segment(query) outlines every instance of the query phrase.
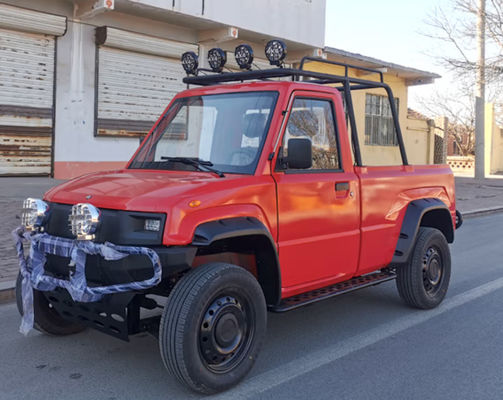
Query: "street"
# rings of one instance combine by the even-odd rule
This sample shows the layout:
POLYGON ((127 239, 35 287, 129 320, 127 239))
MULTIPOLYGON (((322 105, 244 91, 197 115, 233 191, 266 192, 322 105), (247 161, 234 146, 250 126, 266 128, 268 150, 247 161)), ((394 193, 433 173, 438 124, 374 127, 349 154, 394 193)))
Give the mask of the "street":
MULTIPOLYGON (((503 395, 503 289, 503 213, 466 220, 451 248, 453 258, 451 284, 447 297, 439 308, 429 311, 414 310, 402 305, 393 281, 283 314, 269 314, 266 342, 250 375, 237 388, 212 398, 233 399, 445 399, 501 399, 503 395)), ((0 305, 0 399, 179 399, 202 398, 181 387, 166 371, 160 358, 156 339, 146 334, 138 335, 127 344, 92 330, 70 337, 48 337, 34 332, 26 338, 17 332, 20 320, 15 304, 0 305)))

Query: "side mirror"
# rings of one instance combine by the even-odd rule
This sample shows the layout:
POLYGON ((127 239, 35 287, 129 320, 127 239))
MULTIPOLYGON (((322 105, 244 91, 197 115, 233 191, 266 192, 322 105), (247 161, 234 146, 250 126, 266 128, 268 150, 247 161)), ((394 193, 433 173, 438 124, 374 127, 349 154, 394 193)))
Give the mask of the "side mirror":
POLYGON ((292 138, 288 140, 288 151, 287 160, 288 168, 293 169, 306 169, 311 168, 312 164, 312 143, 310 139, 306 138, 292 138))

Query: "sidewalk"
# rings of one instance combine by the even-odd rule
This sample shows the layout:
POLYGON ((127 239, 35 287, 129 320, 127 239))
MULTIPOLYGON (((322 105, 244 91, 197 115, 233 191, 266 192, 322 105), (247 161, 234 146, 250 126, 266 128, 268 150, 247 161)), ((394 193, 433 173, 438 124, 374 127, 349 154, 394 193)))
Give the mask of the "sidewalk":
MULTIPOLYGON (((12 239, 10 233, 20 222, 18 218, 22 205, 22 201, 27 197, 42 197, 43 193, 51 187, 63 182, 48 178, 16 178, 0 178, 0 235, 0 302, 11 300, 13 295, 12 291, 18 271, 18 266, 12 239)), ((456 177, 457 208, 466 216, 475 215, 481 213, 493 212, 499 209, 503 212, 503 176, 486 179, 479 183, 472 178, 462 177, 456 177)))
POLYGON ((479 212, 486 212, 492 210, 501 209, 503 212, 503 175, 489 177, 481 181, 476 181, 472 178, 466 177, 455 177, 456 185, 457 208, 464 214, 475 214, 479 212))
POLYGON ((13 241, 11 237, 11 231, 20 224, 19 218, 23 200, 27 197, 41 197, 46 190, 64 181, 55 180, 50 178, 34 177, 28 178, 6 177, 0 177, 0 280, 0 302, 12 299, 12 291, 8 290, 14 286, 18 271, 18 266, 13 241))

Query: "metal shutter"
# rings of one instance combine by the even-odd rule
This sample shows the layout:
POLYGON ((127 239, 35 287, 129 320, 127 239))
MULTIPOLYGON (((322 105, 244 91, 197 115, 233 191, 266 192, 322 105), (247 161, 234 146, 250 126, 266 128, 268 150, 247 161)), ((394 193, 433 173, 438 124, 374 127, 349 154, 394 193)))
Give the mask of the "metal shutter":
POLYGON ((56 36, 60 36, 65 33, 67 26, 67 18, 63 16, 55 15, 4 4, 0 4, 0 27, 5 29, 51 35, 56 36))
POLYGON ((0 28, 0 175, 12 175, 51 174, 51 151, 53 116, 54 69, 55 40, 53 36, 18 32, 0 28))
POLYGON ((193 51, 198 52, 198 47, 193 44, 178 42, 108 27, 99 27, 96 31, 96 42, 98 46, 97 93, 97 125, 96 134, 101 135, 124 136, 138 136, 147 133, 175 94, 187 87, 182 81, 185 74, 180 62, 180 56, 186 51, 193 51))
POLYGON ((99 51, 98 84, 98 110, 97 133, 101 135, 119 135, 134 136, 148 132, 174 95, 187 87, 181 80, 185 76, 182 66, 178 60, 106 47, 101 47, 99 51))

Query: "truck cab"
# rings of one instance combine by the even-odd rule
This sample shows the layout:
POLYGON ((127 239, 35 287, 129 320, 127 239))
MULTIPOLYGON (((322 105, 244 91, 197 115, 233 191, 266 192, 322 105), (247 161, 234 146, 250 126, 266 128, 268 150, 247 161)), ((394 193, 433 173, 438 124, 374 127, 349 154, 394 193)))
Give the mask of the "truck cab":
MULTIPOLYGON (((21 263, 18 284, 18 307, 23 316, 22 331, 33 327, 49 334, 71 334, 90 327, 125 340, 131 335, 145 330, 158 336, 164 365, 182 383, 201 393, 215 393, 238 383, 251 369, 265 336, 267 312, 283 312, 344 293, 396 279, 399 294, 408 306, 425 309, 437 306, 446 295, 451 269, 449 247, 462 220, 455 206, 454 178, 448 165, 409 165, 391 90, 381 76, 377 82, 347 77, 348 64, 344 77, 313 72, 300 67, 223 73, 214 67, 212 74, 202 75, 193 54, 181 58, 191 75, 183 80, 193 87, 176 95, 124 169, 85 175, 49 190, 42 199, 26 199, 23 208, 23 225, 14 233, 21 263), (351 93, 366 88, 384 89, 390 104, 401 165, 368 166, 361 155, 351 93), (29 241, 31 255, 24 259, 23 242, 29 241)), ((281 57, 270 50, 273 59, 281 57)))

